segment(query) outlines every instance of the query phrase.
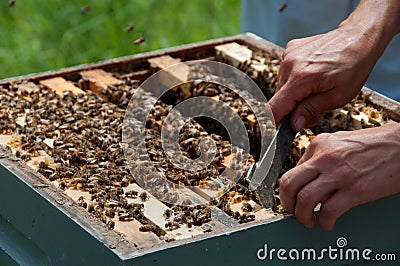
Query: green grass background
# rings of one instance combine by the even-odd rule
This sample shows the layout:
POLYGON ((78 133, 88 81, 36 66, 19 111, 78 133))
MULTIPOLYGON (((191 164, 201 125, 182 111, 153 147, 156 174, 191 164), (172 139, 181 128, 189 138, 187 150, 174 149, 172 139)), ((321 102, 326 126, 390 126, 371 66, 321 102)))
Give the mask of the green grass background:
POLYGON ((0 8, 0 78, 3 78, 55 69, 133 54, 214 38, 232 35, 239 33, 240 7, 240 0, 171 0, 167 1, 157 0, 89 0, 85 1, 71 0, 51 0, 47 1, 33 0, 16 0, 13 7, 8 6, 9 0, 1 0, 0 8), (137 46, 132 43, 139 37, 145 38, 146 42, 137 46), (125 27, 130 24, 134 25, 134 30, 127 32, 125 27), (89 11, 85 13, 80 12, 83 6, 89 6, 89 11))

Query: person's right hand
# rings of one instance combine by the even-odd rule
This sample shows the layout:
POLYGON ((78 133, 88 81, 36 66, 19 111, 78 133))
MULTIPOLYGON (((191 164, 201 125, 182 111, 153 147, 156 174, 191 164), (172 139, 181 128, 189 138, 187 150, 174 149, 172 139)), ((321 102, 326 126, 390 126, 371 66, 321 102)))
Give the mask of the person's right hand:
POLYGON ((301 39, 296 39, 289 42, 283 54, 279 75, 279 86, 276 93, 269 102, 277 125, 284 116, 292 111, 291 122, 294 129, 299 130, 316 122, 318 117, 326 111, 342 106, 355 97, 367 79, 374 65, 382 53, 375 45, 379 41, 368 35, 368 31, 363 32, 362 25, 357 28, 343 26, 328 33, 301 39))

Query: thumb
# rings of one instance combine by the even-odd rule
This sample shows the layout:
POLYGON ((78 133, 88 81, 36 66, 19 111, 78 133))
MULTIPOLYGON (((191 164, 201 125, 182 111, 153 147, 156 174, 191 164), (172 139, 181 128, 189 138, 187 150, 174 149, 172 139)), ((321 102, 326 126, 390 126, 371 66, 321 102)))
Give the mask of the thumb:
POLYGON ((323 114, 326 111, 337 108, 343 105, 341 101, 339 101, 337 93, 333 89, 325 92, 311 95, 300 102, 298 102, 295 108, 292 113, 291 118, 291 123, 293 128, 299 131, 303 129, 307 125, 315 123, 316 118, 323 114))

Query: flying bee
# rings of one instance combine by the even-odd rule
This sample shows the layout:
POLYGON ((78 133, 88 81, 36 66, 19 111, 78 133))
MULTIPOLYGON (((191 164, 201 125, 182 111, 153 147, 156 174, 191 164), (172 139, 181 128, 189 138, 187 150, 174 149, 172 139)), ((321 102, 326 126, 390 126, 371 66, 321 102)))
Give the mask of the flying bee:
POLYGON ((287 7, 288 6, 287 3, 282 3, 284 4, 281 4, 279 8, 279 12, 283 12, 287 7))
POLYGON ((142 37, 140 37, 134 41, 134 45, 139 45, 145 42, 145 39, 142 37))
POLYGON ((82 13, 80 14, 85 14, 89 12, 90 10, 90 6, 86 5, 87 6, 83 6, 80 11, 82 13))
POLYGON ((132 24, 128 24, 125 29, 128 33, 129 32, 133 30, 134 29, 134 25, 132 24))

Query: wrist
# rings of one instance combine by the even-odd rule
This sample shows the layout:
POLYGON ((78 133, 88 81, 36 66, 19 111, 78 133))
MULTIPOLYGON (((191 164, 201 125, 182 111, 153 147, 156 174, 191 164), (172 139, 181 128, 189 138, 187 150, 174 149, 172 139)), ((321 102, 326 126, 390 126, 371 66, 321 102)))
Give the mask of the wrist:
POLYGON ((378 58, 380 57, 391 40, 400 30, 400 25, 399 21, 400 17, 400 1, 394 0, 383 1, 375 0, 361 0, 355 11, 345 20, 339 25, 338 29, 355 35, 356 41, 362 41, 375 51, 378 58))

